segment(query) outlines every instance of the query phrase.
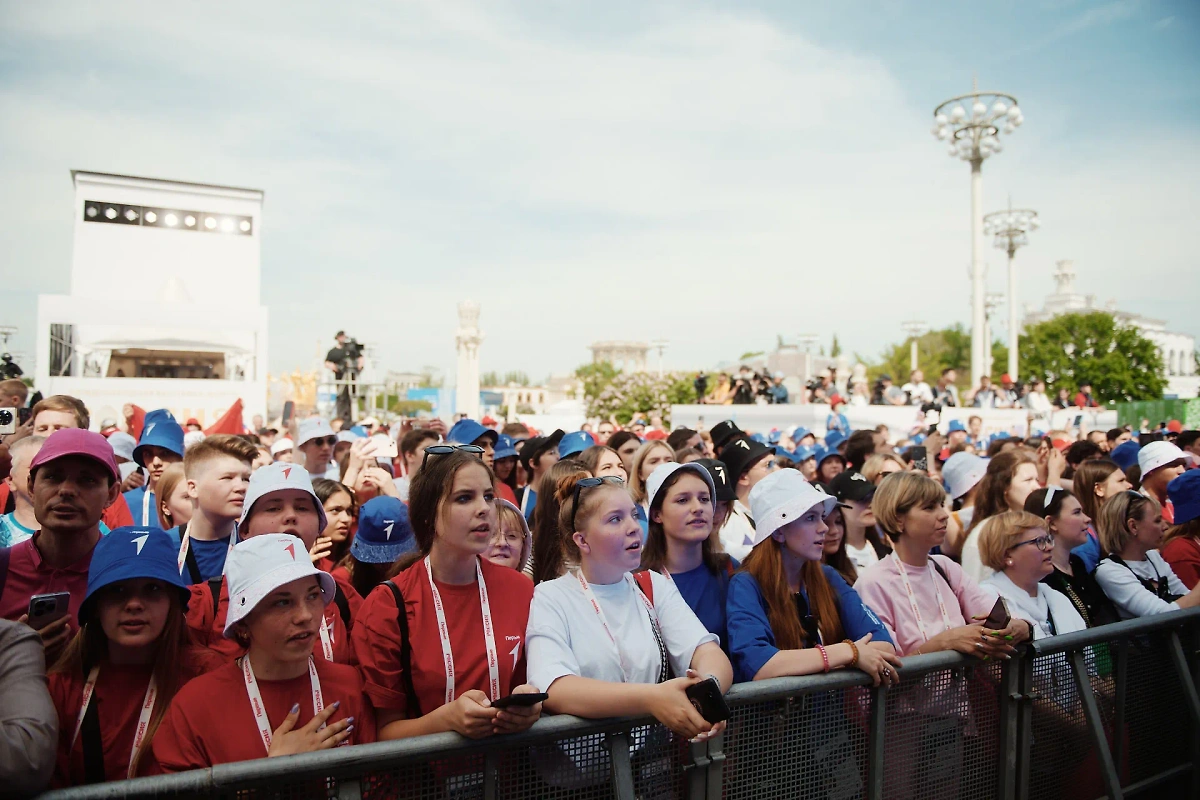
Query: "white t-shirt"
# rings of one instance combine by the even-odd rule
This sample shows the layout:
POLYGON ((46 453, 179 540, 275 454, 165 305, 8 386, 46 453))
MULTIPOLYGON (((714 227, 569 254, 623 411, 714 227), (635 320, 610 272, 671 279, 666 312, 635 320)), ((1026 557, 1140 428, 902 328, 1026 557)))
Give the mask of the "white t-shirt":
POLYGON ((879 561, 878 555, 869 540, 861 550, 846 542, 846 553, 855 565, 857 572, 861 572, 879 561))
POLYGON ((1127 619, 1178 610, 1179 606, 1177 602, 1168 603, 1146 588, 1137 578, 1160 581, 1166 578, 1171 594, 1186 595, 1189 591, 1155 549, 1147 553, 1145 561, 1125 561, 1125 567, 1107 558, 1100 560, 1095 572, 1095 578, 1105 593, 1117 608, 1121 619, 1127 619))
POLYGON ((719 532, 719 536, 725 552, 740 562, 745 560, 752 549, 752 544, 755 528, 750 522, 749 511, 739 500, 735 500, 733 510, 725 524, 719 532))
MULTIPOLYGON (((559 677, 573 675, 611 682, 625 682, 619 653, 584 594, 575 574, 568 574, 536 586, 529 612, 526 640, 528 682, 546 692, 559 677)), ((605 585, 590 584, 614 637, 620 644, 630 671, 630 682, 655 683, 659 681, 660 655, 646 607, 628 578, 617 583, 605 585)), ((674 675, 682 677, 690 666, 695 649, 706 642, 718 642, 718 637, 708 632, 671 581, 656 573, 651 573, 654 610, 659 620, 663 640, 674 675)))
POLYGON ((992 518, 983 521, 970 532, 965 538, 961 553, 961 565, 965 573, 978 583, 982 583, 994 574, 994 570, 983 564, 979 547, 979 540, 985 526, 990 522, 992 518))
POLYGON ((909 395, 909 404, 916 405, 932 402, 933 399, 932 390, 928 383, 923 381, 918 383, 908 382, 901 387, 903 391, 909 395))

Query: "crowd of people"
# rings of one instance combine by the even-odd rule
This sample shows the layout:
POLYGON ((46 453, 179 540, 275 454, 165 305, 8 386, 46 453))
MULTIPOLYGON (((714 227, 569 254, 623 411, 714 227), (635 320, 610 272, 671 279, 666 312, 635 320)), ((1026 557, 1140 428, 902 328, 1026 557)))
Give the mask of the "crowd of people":
MULTIPOLYGON (((722 696, 737 682, 856 669, 877 685, 897 685, 903 659, 949 649, 983 660, 1005 660, 1025 641, 1200 604, 1200 432, 1111 430, 1096 440, 1056 430, 1033 438, 985 437, 962 426, 893 438, 886 430, 746 431, 727 420, 708 430, 624 430, 612 420, 547 434, 485 418, 386 427, 368 418, 349 428, 311 416, 272 429, 255 418, 245 433, 204 435, 165 410, 127 408, 124 423, 92 427, 87 408, 76 398, 53 395, 34 404, 25 425, 1 444, 0 644, 0 776, 14 792, 99 782, 446 731, 477 739, 523 731, 544 714, 652 716, 680 738, 700 742, 725 730, 722 696), (395 457, 380 456, 381 438, 397 441, 395 457)), ((577 747, 537 765, 540 779, 555 787, 579 786, 598 754, 577 747)), ((914 709, 953 743, 970 734, 959 703, 914 709)), ((920 797, 924 772, 914 772, 905 792, 920 797)), ((932 756, 917 749, 904 760, 920 765, 932 756)))

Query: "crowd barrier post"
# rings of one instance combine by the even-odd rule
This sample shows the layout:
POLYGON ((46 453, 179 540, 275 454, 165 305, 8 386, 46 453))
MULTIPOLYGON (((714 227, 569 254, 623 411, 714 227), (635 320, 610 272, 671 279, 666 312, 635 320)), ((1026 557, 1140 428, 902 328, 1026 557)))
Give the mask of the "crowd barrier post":
POLYGON ((883 685, 872 689, 868 733, 868 771, 867 800, 882 800, 884 792, 884 774, 883 767, 885 751, 884 742, 884 733, 886 721, 888 686, 883 685))
POLYGON ((1101 775, 1106 787, 1107 795, 1110 800, 1123 800, 1124 796, 1119 775, 1108 742, 1104 726, 1096 700, 1083 651, 1077 649, 1070 652, 1069 660, 1079 695, 1083 706, 1084 714, 1100 759, 1101 775))
POLYGON ((613 800, 635 800, 633 781, 632 759, 630 751, 629 734, 624 731, 610 733, 606 738, 606 743, 610 753, 613 787, 613 800))
MULTIPOLYGON (((1119 639, 1110 646, 1110 650, 1113 654, 1115 691, 1114 704, 1114 730, 1123 730, 1126 723, 1126 698, 1129 668, 1129 639, 1119 639)), ((1126 755, 1124 751, 1125 745, 1123 737, 1115 737, 1113 748, 1114 764, 1122 764, 1126 755)))
POLYGON ((1020 746, 1026 712, 1030 704, 1030 698, 1023 682, 1027 661, 1020 652, 1017 657, 1008 659, 1003 663, 999 691, 999 717, 998 754, 999 762, 997 775, 998 783, 996 796, 998 800, 1014 800, 1018 793, 1017 788, 1021 783, 1022 771, 1027 768, 1026 759, 1021 757, 1020 746))

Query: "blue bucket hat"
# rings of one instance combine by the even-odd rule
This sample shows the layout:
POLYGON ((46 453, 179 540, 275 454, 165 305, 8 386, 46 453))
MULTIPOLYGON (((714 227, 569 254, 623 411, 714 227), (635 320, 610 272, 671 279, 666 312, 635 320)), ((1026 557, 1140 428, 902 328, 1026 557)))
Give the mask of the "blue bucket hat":
POLYGON ((572 432, 563 436, 558 445, 558 453, 561 460, 573 455, 581 452, 595 445, 595 439, 589 432, 580 430, 572 432))
POLYGON ((819 467, 825 460, 831 457, 844 458, 836 449, 834 446, 826 446, 818 449, 816 455, 817 466, 819 467))
POLYGON ((754 433, 749 436, 751 440, 764 445, 768 444, 767 438, 764 434, 760 433, 754 433))
POLYGON ((350 548, 351 555, 360 562, 377 564, 394 562, 399 557, 417 550, 417 545, 410 521, 407 506, 395 497, 379 496, 368 501, 360 508, 358 528, 350 548))
POLYGON ((1200 517, 1200 470, 1190 469, 1172 480, 1168 485, 1167 490, 1168 496, 1174 507, 1174 524, 1181 525, 1200 517))
POLYGON ((778 457, 784 458, 790 461, 796 461, 796 454, 779 445, 775 445, 773 448, 774 454, 778 457))
POLYGON ((947 433, 960 432, 966 432, 967 429, 963 422, 959 419, 954 419, 949 422, 947 433))
POLYGON ((839 429, 833 429, 835 430, 828 431, 825 437, 825 447, 829 449, 834 449, 849 437, 839 429))
POLYGON ((811 458, 815 458, 818 454, 821 448, 814 445, 806 445, 796 448, 793 458, 798 464, 811 458))
POLYGON ((465 418, 455 423, 447 433, 445 438, 448 442, 460 444, 473 444, 481 438, 488 437, 493 445, 497 443, 499 435, 496 431, 485 427, 478 422, 465 418))
POLYGON ((125 526, 115 529, 100 539, 94 549, 89 567, 86 594, 78 612, 78 620, 81 625, 89 621, 94 610, 93 597, 97 591, 112 584, 131 579, 156 579, 179 590, 182 609, 186 609, 190 591, 177 566, 177 549, 168 535, 158 528, 125 526))
POLYGON ((498 461, 500 459, 518 456, 518 452, 515 446, 515 441, 510 437, 501 433, 495 446, 494 459, 498 461))
POLYGON ((140 440, 133 451, 133 460, 140 466, 145 466, 143 459, 144 448, 151 446, 160 447, 176 454, 182 459, 184 452, 184 431, 168 409, 156 409, 146 414, 140 440))
POLYGON ((809 429, 802 426, 797 426, 792 433, 790 438, 795 442, 798 442, 807 436, 814 435, 809 429))
POLYGON ((1138 442, 1131 440, 1123 443, 1116 448, 1110 453, 1110 457, 1123 471, 1127 471, 1132 467, 1138 463, 1138 455, 1141 448, 1138 442))

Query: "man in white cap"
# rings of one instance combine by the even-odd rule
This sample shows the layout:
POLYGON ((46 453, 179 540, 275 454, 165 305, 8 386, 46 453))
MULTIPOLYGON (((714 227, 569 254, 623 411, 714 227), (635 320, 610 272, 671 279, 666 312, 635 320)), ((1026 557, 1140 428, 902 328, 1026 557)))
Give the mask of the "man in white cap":
POLYGON ((1163 521, 1167 526, 1174 523, 1174 507, 1168 496, 1167 487, 1172 480, 1185 472, 1187 467, 1186 454, 1174 444, 1164 441, 1154 441, 1141 448, 1138 453, 1138 464, 1141 471, 1141 493, 1155 500, 1162 506, 1163 521))
POLYGON ((300 453, 303 465, 311 477, 338 480, 341 472, 332 460, 334 449, 337 443, 337 437, 329 423, 318 417, 302 420, 298 426, 298 437, 296 441, 296 450, 300 453))
POLYGON ((274 442, 269 449, 274 463, 284 462, 285 463, 293 463, 294 457, 294 441, 285 437, 274 442))

